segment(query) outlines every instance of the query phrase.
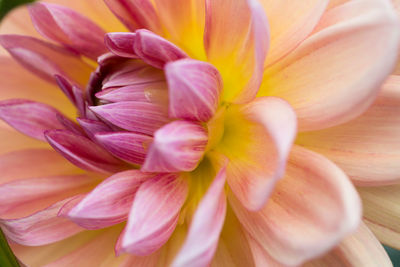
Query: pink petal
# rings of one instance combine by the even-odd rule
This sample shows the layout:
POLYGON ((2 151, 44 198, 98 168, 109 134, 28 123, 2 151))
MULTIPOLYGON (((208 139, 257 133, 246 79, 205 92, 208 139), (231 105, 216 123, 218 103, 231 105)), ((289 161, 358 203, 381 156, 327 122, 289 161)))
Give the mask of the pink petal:
POLYGON ((82 227, 89 229, 96 229, 103 228, 122 222, 126 220, 138 187, 147 179, 151 179, 151 175, 142 173, 137 170, 132 170, 130 171, 120 172, 106 179, 84 198, 74 207, 68 212, 67 217, 82 227))
POLYGON ((132 58, 137 58, 137 55, 135 53, 133 48, 135 39, 135 33, 133 33, 129 32, 129 33, 122 32, 120 33, 107 33, 105 36, 105 43, 107 47, 112 53, 121 57, 132 58))
POLYGON ((195 267, 208 266, 212 259, 217 247, 219 238, 225 218, 226 210, 226 197, 224 191, 224 187, 226 178, 225 167, 223 167, 218 173, 217 175, 199 204, 193 217, 185 243, 174 260, 172 267, 191 266, 195 267))
POLYGON ((66 49, 31 37, 15 35, 2 35, 0 38, 0 44, 23 66, 38 76, 51 82, 54 82, 54 75, 61 75, 68 78, 72 82, 82 85, 86 85, 93 68, 81 60, 78 54, 66 49))
POLYGON ((379 94, 374 104, 361 116, 345 124, 323 130, 304 133, 299 136, 296 143, 322 154, 329 158, 345 171, 356 185, 365 186, 379 186, 398 183, 400 180, 400 166, 399 162, 400 150, 400 76, 391 76, 384 85, 379 94))
POLYGON ((58 75, 55 75, 56 82, 59 87, 64 93, 75 107, 78 109, 79 113, 83 115, 85 110, 85 108, 82 90, 77 87, 70 84, 67 79, 62 76, 58 75))
POLYGON ((95 59, 106 51, 103 40, 103 37, 105 33, 102 29, 89 19, 73 10, 59 5, 44 3, 36 3, 29 6, 29 10, 34 26, 41 35, 61 44, 91 58, 95 59))
POLYGON ((131 102, 122 102, 90 107, 91 110, 104 119, 117 126, 126 130, 149 135, 152 135, 155 130, 168 122, 168 118, 163 108, 156 104, 143 102, 129 101, 131 102))
POLYGON ((27 100, 17 99, 0 101, 0 118, 6 122, 14 128, 22 133, 34 138, 44 141, 46 140, 43 133, 47 130, 56 129, 65 129, 64 125, 57 119, 57 116, 61 116, 61 118, 67 120, 59 111, 45 104, 40 103, 27 100))
POLYGON ((145 161, 141 169, 142 171, 157 172, 167 172, 190 171, 195 169, 203 155, 207 144, 208 138, 206 130, 198 123, 186 121, 174 121, 164 126, 155 132, 153 142, 149 147, 145 161))
POLYGON ((105 2, 113 13, 132 31, 143 28, 148 29, 155 32, 161 32, 161 27, 157 13, 152 3, 152 1, 148 0, 129 0, 131 1, 123 0, 105 0, 105 2))
POLYGON ((60 114, 57 114, 56 117, 57 119, 64 128, 73 132, 77 134, 83 135, 85 134, 82 128, 75 122, 71 120, 60 114))
POLYGON ((295 114, 289 105, 283 99, 263 97, 256 99, 248 104, 244 105, 233 106, 228 109, 225 118, 225 126, 224 135, 219 146, 220 151, 230 159, 227 170, 227 180, 230 187, 236 196, 247 209, 253 210, 259 210, 264 206, 276 183, 284 175, 287 158, 296 134, 296 118, 295 114), (241 142, 244 138, 247 142, 241 142))
POLYGON ((361 215, 361 204, 357 193, 347 176, 334 164, 322 156, 310 151, 294 146, 288 164, 285 177, 277 185, 273 195, 264 207, 258 212, 249 212, 231 195, 229 199, 233 209, 244 227, 248 232, 274 259, 283 264, 292 265, 298 265, 308 260, 319 256, 331 249, 350 233, 358 227, 361 215))
POLYGON ((0 220, 0 224, 1 228, 7 237, 16 243, 28 246, 39 246, 59 241, 75 234, 83 230, 83 228, 81 228, 67 219, 57 217, 58 210, 70 199, 64 199, 45 209, 26 217, 18 219, 0 220))
POLYGON ((106 151, 86 137, 78 135, 66 130, 51 130, 45 132, 45 136, 50 145, 63 156, 72 163, 81 168, 86 170, 100 172, 104 173, 120 171, 124 166, 120 161, 113 157, 106 151))
POLYGON ((267 70, 264 77, 268 77, 264 82, 260 91, 260 95, 270 95, 282 97, 290 103, 296 111, 299 119, 299 127, 301 131, 307 131, 328 128, 351 120, 363 113, 373 102, 381 85, 394 68, 400 44, 400 29, 397 15, 388 1, 351 1, 328 11, 321 20, 314 34, 308 38, 290 54, 267 70))
POLYGON ((179 212, 186 199, 188 191, 188 185, 186 179, 173 174, 159 174, 159 175, 144 182, 140 187, 136 193, 135 199, 129 216, 125 234, 122 240, 122 250, 140 256, 149 255, 161 247, 168 240, 175 228, 179 216, 179 212))
POLYGON ((223 87, 221 78, 217 69, 208 63, 200 61, 187 59, 173 62, 166 65, 165 70, 166 78, 168 83, 169 99, 169 113, 170 117, 201 121, 208 121, 214 114, 218 106, 223 87))
POLYGON ((162 69, 166 63, 188 57, 186 53, 178 47, 172 43, 153 33, 147 30, 136 30, 136 39, 134 43, 134 50, 137 56, 150 65, 154 67, 162 69))
POLYGON ((151 143, 153 138, 147 135, 139 134, 128 132, 114 132, 112 133, 102 133, 96 134, 95 138, 106 150, 115 156, 121 159, 130 163, 140 165, 144 162, 146 155, 147 148, 151 143))
POLYGON ((103 122, 94 120, 81 118, 77 118, 77 120, 80 125, 89 137, 90 139, 95 140, 95 134, 99 133, 100 132, 110 132, 111 130, 111 128, 109 127, 104 123, 103 122))

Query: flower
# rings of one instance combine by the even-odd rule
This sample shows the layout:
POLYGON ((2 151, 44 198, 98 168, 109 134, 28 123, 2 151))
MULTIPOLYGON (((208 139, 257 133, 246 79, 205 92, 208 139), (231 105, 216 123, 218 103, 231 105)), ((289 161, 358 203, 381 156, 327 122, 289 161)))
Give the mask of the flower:
POLYGON ((0 133, 5 141, 1 149, 0 224, 18 258, 33 266, 51 265, 56 266, 169 266, 256 266, 312 264, 326 266, 349 264, 353 266, 391 266, 382 247, 367 226, 384 242, 397 247, 399 241, 388 233, 399 234, 392 218, 399 215, 392 205, 382 205, 398 197, 386 194, 397 190, 399 163, 399 78, 394 74, 387 79, 395 67, 399 45, 400 31, 397 15, 390 1, 353 0, 341 1, 309 0, 305 1, 207 0, 144 0, 138 1, 104 0, 108 7, 130 32, 125 31, 99 1, 55 1, 73 9, 43 1, 30 6, 29 11, 35 29, 42 37, 26 28, 24 8, 19 10, 4 23, 3 31, 12 31, 0 36, 0 43, 13 58, 2 56, 1 71, 4 77, 0 113, 2 120, 20 132, 39 141, 19 135, 4 124, 0 133), (361 225, 361 204, 354 183, 364 202, 364 221, 361 225), (33 36, 15 35, 20 30, 33 36))

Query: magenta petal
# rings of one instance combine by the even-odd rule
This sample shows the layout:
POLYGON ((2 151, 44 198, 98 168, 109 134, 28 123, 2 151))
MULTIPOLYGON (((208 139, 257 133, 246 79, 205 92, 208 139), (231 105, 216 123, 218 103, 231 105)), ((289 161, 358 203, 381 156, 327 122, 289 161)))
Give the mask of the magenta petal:
POLYGON ((60 114, 56 114, 56 117, 59 122, 63 125, 65 129, 69 130, 74 133, 80 135, 84 135, 85 133, 81 127, 76 123, 71 120, 60 114))
POLYGON ((139 134, 128 132, 115 132, 113 133, 98 133, 95 137, 100 144, 111 153, 115 156, 121 159, 130 163, 142 165, 146 156, 146 149, 151 143, 153 138, 147 135, 139 134))
POLYGON ((132 31, 143 28, 151 30, 155 32, 161 32, 161 27, 157 13, 153 5, 151 0, 104 0, 109 8, 119 19, 123 23, 132 31))
POLYGON ((216 250, 225 218, 226 210, 226 196, 224 191, 224 187, 226 178, 225 165, 219 172, 200 202, 194 215, 188 233, 186 240, 175 259, 172 265, 174 267, 179 267, 192 266, 194 267, 209 266, 216 250))
POLYGON ((164 126, 155 132, 154 140, 149 149, 144 163, 141 169, 142 171, 157 172, 167 172, 190 171, 195 169, 203 155, 208 141, 208 136, 206 130, 198 123, 186 121, 174 121, 164 126))
POLYGON ((106 51, 103 40, 105 32, 92 21, 73 10, 59 5, 40 2, 29 6, 29 11, 34 25, 36 29, 41 35, 59 43, 91 58, 95 59, 106 51))
POLYGON ((108 178, 101 183, 91 192, 85 197, 74 207, 70 210, 66 216, 79 225, 88 229, 96 229, 103 228, 125 221, 127 217, 137 190, 142 183, 147 179, 151 178, 151 175, 143 173, 137 170, 132 170, 130 171, 120 172, 108 178))
POLYGON ((165 69, 169 90, 169 114, 171 117, 178 118, 201 121, 207 121, 214 115, 219 103, 219 97, 223 88, 222 79, 217 69, 210 64, 205 62, 188 59, 173 62, 166 65, 165 69))
POLYGON ((85 137, 66 130, 51 130, 45 132, 45 136, 50 145, 72 163, 81 168, 86 170, 107 173, 120 171, 123 166, 122 162, 121 162, 112 156, 105 150, 89 139, 85 137))
POLYGON ((140 256, 151 254, 165 244, 174 230, 179 216, 179 212, 186 199, 188 191, 188 185, 185 178, 172 174, 160 174, 154 178, 149 179, 143 183, 137 191, 129 217, 125 233, 122 240, 122 250, 140 256))
POLYGON ((89 107, 91 110, 106 120, 119 127, 130 131, 150 135, 157 129, 168 122, 168 118, 165 111, 158 105, 152 103, 138 102, 131 101, 129 102, 122 102, 98 106, 89 107))
POLYGON ((137 57, 133 49, 135 38, 135 33, 116 32, 114 33, 107 33, 105 36, 105 43, 108 49, 113 53, 121 57, 132 58, 137 58, 137 57))
POLYGON ((75 106, 78 109, 79 113, 83 115, 85 112, 85 106, 83 97, 83 93, 81 89, 77 87, 70 84, 66 78, 60 75, 55 75, 56 82, 60 88, 68 98, 75 106))
POLYGON ((95 139, 94 136, 96 134, 100 132, 107 132, 111 131, 111 128, 109 127, 104 123, 103 122, 89 119, 81 118, 77 118, 77 120, 78 122, 86 133, 91 139, 95 139))
POLYGON ((136 39, 134 43, 134 50, 137 55, 145 62, 154 67, 162 69, 166 63, 188 57, 186 53, 178 47, 172 43, 161 37, 147 30, 136 30, 136 39))
POLYGON ((69 120, 55 109, 45 104, 27 100, 17 99, 0 101, 0 118, 9 124, 17 130, 27 135, 45 142, 44 131, 54 129, 65 129, 64 125, 57 119, 57 115, 62 117, 64 120, 69 120))

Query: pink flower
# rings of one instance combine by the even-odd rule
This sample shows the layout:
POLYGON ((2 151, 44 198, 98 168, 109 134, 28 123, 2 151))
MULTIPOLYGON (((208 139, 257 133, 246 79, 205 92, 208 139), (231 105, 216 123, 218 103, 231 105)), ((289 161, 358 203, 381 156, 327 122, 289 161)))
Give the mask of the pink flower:
POLYGON ((400 216, 395 204, 399 196, 400 120, 400 79, 396 73, 389 77, 396 65, 400 36, 399 20, 390 0, 327 1, 323 0, 288 1, 250 0, 104 0, 108 7, 125 27, 98 1, 60 1, 41 1, 28 8, 36 32, 26 24, 26 9, 19 9, 6 20, 1 30, 0 42, 9 54, 1 57, 0 72, 2 76, 0 110, 2 143, 0 149, 0 224, 18 258, 30 266, 294 266, 305 264, 317 266, 390 266, 390 261, 369 226, 382 242, 399 248, 400 227, 393 222, 400 216), (364 203, 363 215, 358 191, 364 203), (27 136, 15 132, 10 126, 27 136))

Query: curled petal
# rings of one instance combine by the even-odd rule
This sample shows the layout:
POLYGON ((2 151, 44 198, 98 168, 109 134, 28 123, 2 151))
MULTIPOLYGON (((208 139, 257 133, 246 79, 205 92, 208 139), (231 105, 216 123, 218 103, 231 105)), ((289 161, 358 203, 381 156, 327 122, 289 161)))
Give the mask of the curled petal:
POLYGON ((137 55, 145 62, 154 67, 162 69, 166 63, 188 57, 186 53, 172 43, 153 33, 147 30, 137 30, 136 33, 136 39, 134 43, 134 50, 137 55))
POLYGON ((174 121, 164 126, 155 132, 153 141, 148 150, 145 161, 141 169, 142 171, 157 172, 167 172, 190 171, 195 169, 203 155, 207 144, 208 138, 206 130, 198 123, 186 121, 174 121))
POLYGON ((121 159, 130 163, 141 165, 144 161, 146 156, 146 152, 153 138, 147 135, 133 133, 131 132, 114 132, 112 133, 99 133, 95 135, 96 140, 112 154, 121 159))
POLYGON ((71 48, 84 55, 94 59, 106 52, 106 49, 103 41, 104 31, 92 21, 73 10, 59 5, 40 2, 29 6, 29 9, 32 20, 35 27, 40 34, 67 47, 71 48))
POLYGON ((357 229, 361 218, 361 204, 357 192, 345 174, 334 164, 322 156, 297 146, 292 149, 284 179, 280 180, 277 184, 273 194, 265 206, 259 212, 248 212, 231 194, 229 199, 235 213, 245 229, 274 259, 283 264, 292 265, 298 265, 308 260, 319 256, 331 249, 336 245, 346 236, 357 229))
POLYGON ((137 190, 143 181, 152 177, 137 170, 132 170, 118 173, 106 179, 87 195, 76 205, 64 215, 82 227, 89 229, 96 229, 103 228, 125 221, 127 217, 137 190))
POLYGON ((127 33, 124 32, 120 33, 107 33, 105 36, 105 43, 107 47, 112 53, 121 57, 132 58, 137 58, 137 57, 133 49, 135 40, 135 33, 127 33))
POLYGON ((174 267, 178 267, 191 266, 195 267, 208 266, 212 259, 217 248, 219 238, 225 218, 226 210, 226 198, 224 190, 224 187, 226 179, 226 166, 223 166, 217 175, 199 204, 192 220, 186 240, 175 259, 172 265, 174 267))
POLYGON ((188 60, 181 60, 169 63, 165 66, 165 71, 168 84, 169 98, 169 113, 170 117, 201 121, 208 121, 214 114, 218 106, 220 95, 223 89, 222 80, 217 69, 210 64, 205 62, 186 59, 188 60))
POLYGON ((44 141, 46 140, 44 136, 44 131, 55 129, 65 129, 64 125, 56 118, 60 115, 62 119, 68 120, 57 110, 45 104, 27 100, 16 99, 14 100, 6 100, 0 102, 0 117, 14 128, 19 131, 31 137, 44 141))
POLYGON ((75 134, 67 130, 51 130, 45 132, 45 136, 50 145, 72 163, 81 168, 91 171, 95 171, 104 173, 120 171, 123 166, 122 162, 121 162, 112 156, 106 151, 86 137, 75 134))
POLYGON ((147 180, 141 185, 136 194, 122 241, 122 250, 137 255, 143 256, 151 254, 165 244, 174 230, 179 216, 179 212, 186 198, 188 191, 188 185, 185 179, 174 174, 160 174, 155 177, 147 180))

